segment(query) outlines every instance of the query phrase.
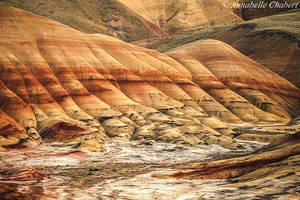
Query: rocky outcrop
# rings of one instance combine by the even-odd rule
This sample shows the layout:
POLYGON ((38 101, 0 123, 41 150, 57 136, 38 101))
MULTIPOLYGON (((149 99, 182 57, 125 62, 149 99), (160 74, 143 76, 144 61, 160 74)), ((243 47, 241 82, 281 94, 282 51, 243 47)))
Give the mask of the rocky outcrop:
POLYGON ((246 122, 264 124, 286 124, 294 111, 298 109, 299 89, 280 77, 244 56, 224 43, 213 40, 203 41, 173 52, 168 55, 131 45, 114 38, 99 34, 89 35, 54 21, 3 4, 0 8, 0 74, 1 144, 2 148, 32 146, 38 144, 41 140, 63 142, 82 150, 95 151, 104 150, 104 145, 112 138, 122 140, 158 141, 190 145, 205 144, 214 144, 233 149, 243 147, 230 136, 232 131, 228 123, 241 123, 246 122), (203 51, 195 51, 188 48, 199 48, 203 51), (263 80, 263 76, 268 76, 269 81, 263 80), (225 71, 222 66, 227 66, 225 71))

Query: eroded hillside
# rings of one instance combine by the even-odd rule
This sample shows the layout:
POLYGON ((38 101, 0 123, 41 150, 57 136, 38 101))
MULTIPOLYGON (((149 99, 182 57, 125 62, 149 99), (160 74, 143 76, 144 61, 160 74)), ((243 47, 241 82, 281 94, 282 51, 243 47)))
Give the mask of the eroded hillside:
POLYGON ((299 45, 300 37, 299 30, 300 9, 295 9, 288 12, 252 20, 238 24, 232 24, 213 26, 205 29, 197 28, 189 30, 176 34, 159 38, 147 39, 133 42, 134 44, 156 50, 161 52, 165 52, 172 49, 198 40, 209 39, 213 39, 220 40, 235 48, 242 53, 288 80, 299 88, 300 85, 299 80, 299 45))
POLYGON ((133 41, 148 38, 159 37, 186 29, 197 27, 206 27, 212 25, 227 23, 238 22, 244 21, 239 17, 229 8, 225 8, 218 0, 207 1, 203 0, 199 1, 193 0, 150 1, 140 0, 135 1, 125 0, 103 0, 99 1, 89 0, 85 1, 73 0, 50 0, 36 1, 3 0, 13 6, 60 22, 81 31, 88 33, 101 33, 110 35, 126 41, 133 41))
POLYGON ((97 34, 93 35, 80 32, 57 22, 5 5, 1 7, 0 63, 1 91, 1 148, 34 146, 43 141, 51 141, 68 142, 75 147, 84 150, 99 151, 112 138, 123 140, 158 141, 189 145, 206 144, 215 144, 232 149, 243 147, 231 137, 232 132, 230 124, 250 123, 264 125, 286 124, 299 110, 299 89, 289 82, 223 43, 215 40, 200 41, 166 54, 134 46, 108 36, 97 34))
POLYGON ((235 26, 231 29, 218 34, 212 38, 223 41, 237 49, 244 54, 254 60, 265 66, 291 82, 299 88, 300 87, 299 76, 300 63, 299 59, 300 53, 299 49, 300 39, 299 27, 300 23, 300 8, 286 13, 266 17, 257 19, 235 26))

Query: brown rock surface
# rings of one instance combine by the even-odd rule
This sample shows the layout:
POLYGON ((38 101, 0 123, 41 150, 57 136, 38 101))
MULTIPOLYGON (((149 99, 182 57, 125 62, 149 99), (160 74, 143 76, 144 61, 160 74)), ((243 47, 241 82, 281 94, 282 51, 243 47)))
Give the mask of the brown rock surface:
POLYGON ((47 141, 60 141, 67 142, 83 150, 99 151, 103 149, 103 144, 109 141, 109 137, 124 140, 150 140, 191 145, 196 144, 214 144, 233 149, 241 147, 233 138, 223 135, 233 133, 227 123, 240 123, 247 122, 264 124, 287 123, 292 113, 299 108, 299 89, 283 79, 223 43, 212 40, 203 41, 170 53, 177 61, 167 55, 134 46, 108 36, 97 34, 92 35, 86 34, 54 21, 3 4, 0 8, 0 94, 1 124, 2 147, 23 143, 28 147, 32 140, 23 140, 27 137, 39 142, 41 137, 47 141), (268 76, 268 82, 262 76, 268 76))

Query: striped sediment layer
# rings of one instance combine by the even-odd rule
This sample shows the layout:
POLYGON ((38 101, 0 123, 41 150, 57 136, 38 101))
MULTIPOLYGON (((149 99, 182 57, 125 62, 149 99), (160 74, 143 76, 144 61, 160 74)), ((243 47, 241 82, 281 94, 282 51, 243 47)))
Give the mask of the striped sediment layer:
POLYGON ((188 145, 207 144, 214 144, 233 149, 242 147, 239 143, 230 137, 232 131, 228 123, 279 124, 286 124, 299 108, 299 90, 289 82, 263 67, 222 42, 212 40, 202 41, 172 52, 164 54, 134 46, 108 36, 97 34, 86 34, 54 21, 3 4, 0 8, 0 116, 0 150, 19 147, 32 147, 43 141, 51 141, 64 142, 82 150, 95 151, 104 150, 104 144, 110 142, 110 139, 169 142, 188 145))

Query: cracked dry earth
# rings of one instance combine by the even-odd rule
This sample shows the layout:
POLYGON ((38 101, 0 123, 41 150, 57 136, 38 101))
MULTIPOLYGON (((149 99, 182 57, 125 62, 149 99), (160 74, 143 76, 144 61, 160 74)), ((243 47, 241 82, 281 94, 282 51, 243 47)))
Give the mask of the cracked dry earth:
MULTIPOLYGON (((245 148, 241 150, 229 150, 216 145, 202 145, 195 147, 163 143, 142 144, 135 142, 128 142, 114 141, 106 146, 107 152, 83 152, 61 143, 45 143, 34 149, 25 151, 19 150, 13 150, 5 153, 1 153, 0 192, 1 199, 131 199, 137 200, 144 199, 223 199, 299 199, 300 192, 299 181, 300 165, 299 152, 299 133, 294 133, 270 144, 265 142, 238 140, 245 148), (248 168, 240 164, 244 163, 248 168)), ((240 136, 247 135, 243 132, 250 132, 252 138, 254 130, 263 136, 262 132, 271 132, 254 129, 239 129, 240 136)))

